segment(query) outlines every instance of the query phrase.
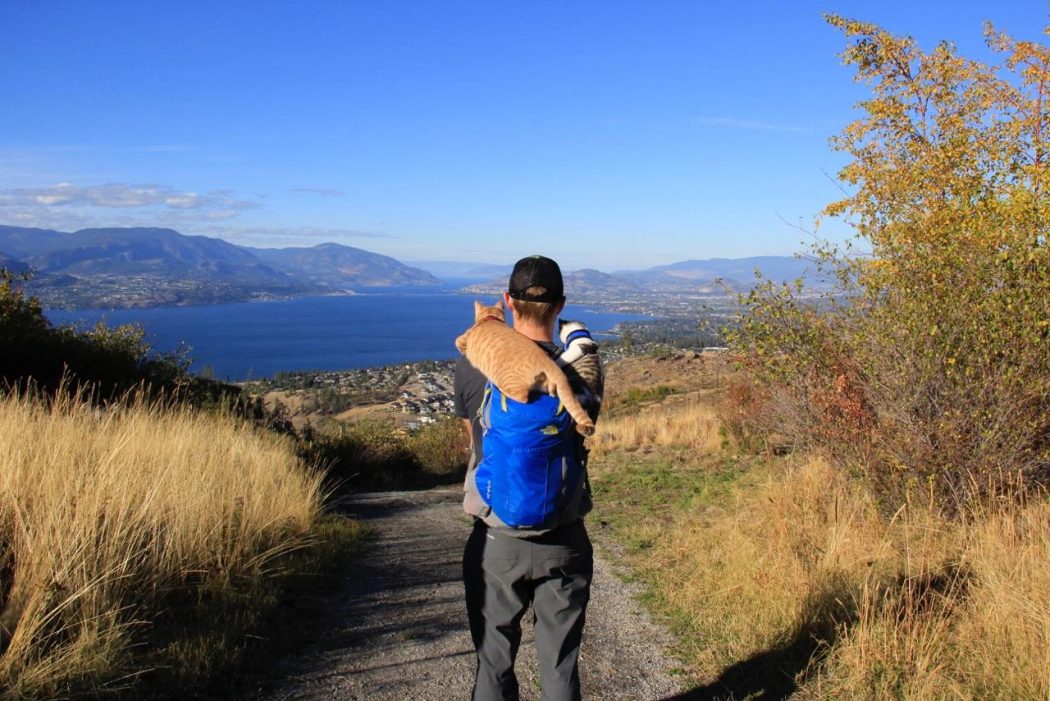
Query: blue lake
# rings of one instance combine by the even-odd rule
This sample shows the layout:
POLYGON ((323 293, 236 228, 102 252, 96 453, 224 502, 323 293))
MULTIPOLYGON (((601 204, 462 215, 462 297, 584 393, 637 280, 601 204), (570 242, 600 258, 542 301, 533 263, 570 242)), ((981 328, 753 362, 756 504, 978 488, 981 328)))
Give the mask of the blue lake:
MULTIPOLYGON (((237 380, 270 376, 281 370, 335 370, 395 364, 430 359, 451 359, 458 354, 452 342, 473 322, 473 297, 446 293, 398 293, 329 297, 311 297, 289 300, 204 306, 119 310, 49 310, 46 315, 53 323, 92 326, 101 319, 110 325, 133 323, 144 327, 149 343, 158 351, 174 351, 183 342, 190 347, 191 371, 200 372, 208 365, 218 378, 237 380)), ((618 322, 648 318, 640 315, 605 312, 588 307, 569 304, 561 317, 583 321, 595 332, 611 332, 618 322)))

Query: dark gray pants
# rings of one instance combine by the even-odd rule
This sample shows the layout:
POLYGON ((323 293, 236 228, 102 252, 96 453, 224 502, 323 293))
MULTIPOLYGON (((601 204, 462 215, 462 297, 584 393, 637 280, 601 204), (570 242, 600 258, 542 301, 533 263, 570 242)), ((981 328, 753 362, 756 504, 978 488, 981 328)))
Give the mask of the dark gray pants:
POLYGON ((533 608, 535 641, 542 672, 542 701, 577 701, 581 698, 578 659, 593 570, 593 551, 583 521, 561 527, 536 539, 516 538, 487 527, 478 520, 464 550, 464 578, 467 609, 472 637, 477 653, 477 667, 473 701, 517 701, 518 682, 514 672, 514 663, 521 639, 520 621, 531 602, 533 608))

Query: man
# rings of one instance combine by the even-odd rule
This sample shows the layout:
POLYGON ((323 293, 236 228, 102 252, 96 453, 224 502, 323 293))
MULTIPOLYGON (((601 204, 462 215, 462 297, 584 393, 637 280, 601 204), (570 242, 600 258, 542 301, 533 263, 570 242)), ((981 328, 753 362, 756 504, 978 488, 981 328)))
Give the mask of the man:
MULTIPOLYGON (((545 530, 516 529, 505 526, 486 507, 474 480, 475 469, 483 457, 483 434, 479 412, 484 397, 486 378, 461 356, 456 367, 455 388, 456 414, 462 418, 470 435, 472 454, 465 485, 464 511, 476 518, 464 552, 464 578, 468 618, 478 660, 472 701, 517 701, 519 685, 513 668, 521 637, 520 621, 529 605, 533 606, 536 649, 541 666, 543 701, 576 701, 581 698, 578 659, 593 570, 593 550, 582 519, 592 506, 585 468, 586 456, 581 435, 571 432, 583 475, 562 507, 554 526, 545 530)), ((556 320, 565 303, 561 270, 556 262, 540 255, 518 260, 503 298, 515 328, 554 356, 559 352, 553 341, 556 320)))

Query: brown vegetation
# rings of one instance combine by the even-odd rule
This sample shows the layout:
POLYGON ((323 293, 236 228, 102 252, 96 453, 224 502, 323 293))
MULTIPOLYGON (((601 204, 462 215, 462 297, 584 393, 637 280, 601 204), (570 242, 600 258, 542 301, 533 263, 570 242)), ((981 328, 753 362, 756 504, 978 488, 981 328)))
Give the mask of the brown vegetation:
POLYGON ((637 413, 600 420, 593 444, 593 449, 596 457, 616 450, 629 451, 651 449, 655 446, 675 446, 705 452, 717 449, 723 441, 715 411, 709 404, 701 403, 695 397, 688 401, 673 402, 641 408, 637 413))
POLYGON ((335 489, 400 488, 417 488, 462 480, 467 465, 469 441, 460 419, 448 416, 412 431, 402 428, 389 416, 378 411, 355 421, 328 423, 316 430, 305 432, 300 451, 306 461, 324 467, 330 486, 335 489))
MULTIPOLYGON (((771 401, 742 376, 719 378, 710 375, 694 380, 699 386, 718 384, 719 391, 698 390, 669 395, 598 424, 592 463, 598 519, 612 524, 633 569, 648 584, 655 610, 671 623, 680 642, 678 651, 704 698, 770 697, 882 699, 998 698, 1033 699, 1050 696, 1050 579, 1050 503, 1042 496, 1004 494, 949 517, 921 496, 888 513, 863 482, 812 454, 796 453, 780 458, 767 449, 766 434, 750 434, 750 445, 726 426, 735 421, 750 426, 747 413, 771 401)), ((843 405, 852 406, 847 386, 841 393, 843 405)), ((627 389, 620 384, 610 399, 627 389)))
POLYGON ((214 642, 210 652, 187 640, 175 640, 167 650, 138 648, 151 628, 146 624, 170 609, 172 602, 190 591, 193 598, 249 590, 287 553, 308 543, 321 509, 320 475, 304 469, 288 441, 221 414, 140 402, 101 410, 61 395, 50 402, 19 394, 0 398, 0 435, 10 437, 0 458, 0 686, 8 697, 50 697, 131 686, 143 672, 141 654, 153 655, 154 665, 187 665, 186 656, 203 656, 213 665, 223 645, 241 645, 233 640, 214 642))

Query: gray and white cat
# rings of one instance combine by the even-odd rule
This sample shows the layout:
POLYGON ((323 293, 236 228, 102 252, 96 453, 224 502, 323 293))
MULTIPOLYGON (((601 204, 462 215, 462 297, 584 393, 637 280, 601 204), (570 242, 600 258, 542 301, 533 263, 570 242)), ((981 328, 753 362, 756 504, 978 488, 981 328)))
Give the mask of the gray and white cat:
POLYGON ((596 419, 602 402, 604 389, 604 373, 598 353, 598 345, 582 322, 567 320, 559 320, 559 334, 564 350, 555 360, 565 373, 576 396, 592 419, 596 419))

